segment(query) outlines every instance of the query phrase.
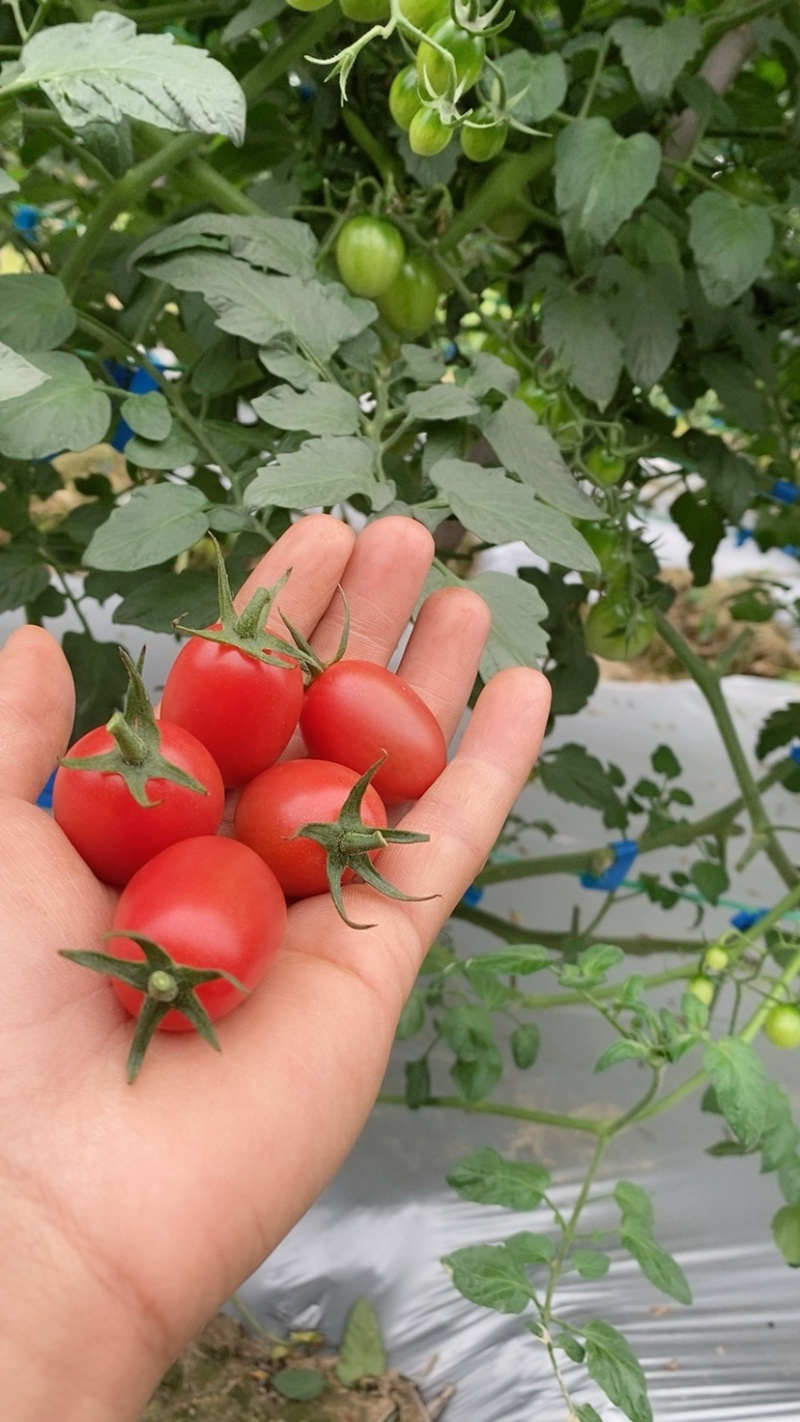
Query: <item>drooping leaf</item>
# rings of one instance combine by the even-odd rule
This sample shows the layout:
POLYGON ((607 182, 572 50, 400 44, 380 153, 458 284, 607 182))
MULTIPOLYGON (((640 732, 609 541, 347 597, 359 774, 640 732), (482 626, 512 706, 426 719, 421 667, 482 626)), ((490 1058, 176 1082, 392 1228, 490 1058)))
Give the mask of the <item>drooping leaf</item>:
POLYGON ((543 757, 539 769, 543 787, 567 802, 588 806, 606 812, 615 812, 620 806, 619 797, 611 776, 601 762, 578 744, 570 743, 543 757))
POLYGON ((137 263, 149 256, 164 256, 181 251, 202 248, 226 252, 256 269, 305 278, 314 276, 317 244, 312 230, 308 224, 292 219, 262 215, 233 215, 206 211, 159 229, 138 246, 132 255, 131 261, 137 263))
POLYGON ((244 137, 245 99, 241 88, 231 72, 199 47, 175 46, 172 34, 137 34, 135 22, 111 11, 97 11, 89 23, 66 23, 43 29, 24 45, 19 60, 0 92, 11 94, 37 86, 46 94, 65 123, 74 128, 103 119, 115 124, 123 115, 178 132, 220 133, 239 145, 244 137))
POLYGON ((95 533, 85 553, 84 561, 89 567, 127 571, 158 565, 186 550, 206 534, 208 527, 207 501, 201 491, 188 485, 167 482, 134 489, 127 502, 117 507, 95 533))
POLYGON ((479 1203, 498 1205, 515 1210, 529 1210, 537 1207, 550 1184, 550 1174, 544 1167, 528 1162, 507 1160, 491 1147, 485 1147, 460 1160, 447 1173, 448 1184, 463 1198, 479 1203))
POLYGON ((628 1342, 618 1330, 602 1320, 593 1320, 585 1327, 586 1363, 590 1376, 631 1422, 652 1422, 652 1410, 648 1397, 645 1375, 628 1342))
POLYGON ((10 273, 0 276, 0 340, 16 351, 24 354, 50 350, 67 340, 75 328, 77 315, 60 280, 51 275, 10 273))
POLYGON ((731 194, 707 191, 694 198, 688 207, 689 223, 689 244, 693 252, 701 285, 708 300, 713 306, 726 306, 732 303, 762 275, 774 241, 773 226, 767 210, 757 205, 742 206, 731 194))
POLYGON ((281 385, 253 400, 253 408, 265 423, 279 429, 303 431, 313 435, 356 435, 361 424, 361 410, 355 397, 338 385, 325 381, 318 381, 302 392, 297 392, 289 385, 281 385))
POLYGON ((678 344, 683 311, 683 284, 673 269, 663 266, 647 271, 635 267, 616 254, 604 260, 600 270, 598 287, 604 299, 612 325, 622 342, 625 366, 635 383, 647 391, 662 377, 673 361, 678 344))
POLYGON ((30 354, 30 363, 49 378, 26 394, 0 403, 0 450, 11 458, 38 459, 50 457, 64 450, 82 450, 103 440, 109 426, 111 409, 109 397, 95 386, 88 370, 81 360, 61 351, 30 354))
POLYGON ((122 706, 128 679, 119 651, 119 646, 115 643, 97 640, 88 632, 68 631, 63 634, 61 646, 71 670, 76 690, 76 707, 72 739, 76 739, 95 727, 106 722, 114 710, 122 706))
POLYGON ((731 1129, 744 1146, 752 1147, 758 1143, 767 1122, 767 1103, 763 1062, 751 1045, 729 1036, 709 1044, 705 1052, 703 1065, 713 1085, 719 1107, 731 1129))
POLYGON ((602 512, 581 489, 565 464, 558 445, 548 430, 539 424, 533 411, 519 399, 506 399, 484 427, 484 434, 499 460, 507 470, 517 475, 543 500, 556 509, 584 520, 602 518, 602 512))

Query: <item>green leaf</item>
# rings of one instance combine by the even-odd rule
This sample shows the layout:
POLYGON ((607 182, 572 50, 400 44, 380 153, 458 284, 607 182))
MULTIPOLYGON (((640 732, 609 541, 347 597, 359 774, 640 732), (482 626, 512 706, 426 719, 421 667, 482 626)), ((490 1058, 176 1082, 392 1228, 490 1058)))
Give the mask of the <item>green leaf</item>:
POLYGON ((512 1252, 504 1244, 492 1245, 467 1246, 443 1258, 442 1263, 449 1272, 453 1285, 465 1298, 478 1305, 505 1314, 521 1314, 531 1301, 531 1289, 523 1267, 516 1261, 512 1252))
POLYGON ((77 313, 70 303, 63 285, 55 276, 32 274, 5 274, 0 277, 0 341, 12 347, 15 351, 25 353, 50 350, 68 339, 75 329, 77 313))
POLYGON ((429 1100, 431 1092, 430 1072, 426 1056, 405 1064, 405 1096, 408 1107, 413 1110, 419 1108, 429 1100))
POLYGON ((709 302, 716 307, 730 305, 762 275, 774 241, 772 221, 765 209, 757 205, 743 206, 731 195, 721 192, 703 192, 689 204, 689 245, 694 255, 701 286, 709 302))
POLYGON ((617 255, 612 255, 602 262, 598 276, 598 289, 603 297, 613 328, 621 339, 625 365, 634 382, 646 390, 659 381, 672 363, 678 346, 684 306, 683 284, 673 269, 665 266, 644 272, 617 255))
POLYGON ((509 1039, 509 1043, 514 1063, 519 1069, 524 1070, 530 1068, 535 1062, 538 1056, 540 1041, 540 1031, 535 1023, 517 1025, 512 1032, 509 1039))
POLYGON ((495 1045, 488 1045, 477 1051, 471 1051, 468 1057, 458 1057, 451 1068, 450 1073, 457 1090, 463 1101, 469 1104, 474 1104, 485 1099, 503 1075, 503 1058, 495 1045))
POLYGON ((504 1243, 516 1261, 523 1265, 542 1263, 550 1263, 555 1253, 555 1247, 552 1240, 546 1235, 526 1230, 517 1232, 505 1238, 504 1243))
POLYGON ((62 352, 47 352, 30 356, 31 363, 48 378, 26 394, 0 403, 0 450, 10 458, 37 459, 51 457, 62 450, 82 450, 101 441, 107 432, 111 415, 111 404, 107 395, 95 387, 89 372, 81 360, 62 352))
POLYGON ((649 25, 636 18, 628 18, 617 21, 611 28, 610 35, 619 46, 638 93, 647 105, 652 106, 669 95, 675 81, 685 66, 701 46, 702 32, 699 18, 695 15, 683 15, 659 25, 649 25))
POLYGON ((466 960, 466 965, 499 974, 520 975, 532 974, 552 965, 554 960, 552 951, 538 945, 516 945, 513 947, 503 948, 491 953, 472 956, 466 960))
POLYGON ((612 1043, 603 1052, 595 1064, 594 1071, 598 1073, 623 1061, 632 1060, 645 1060, 648 1055, 648 1049, 644 1044, 626 1039, 621 1039, 612 1043))
POLYGON ((535 54, 525 49, 514 49, 496 61, 504 81, 506 93, 506 110, 520 122, 529 126, 538 124, 549 117, 561 107, 567 92, 569 74, 559 53, 535 54))
POLYGON ((426 389, 412 392, 406 399, 406 408, 412 419, 419 422, 436 421, 444 421, 475 417, 479 411, 479 406, 474 396, 461 387, 451 384, 437 384, 426 389))
POLYGON ((425 1004, 421 993, 413 988, 402 1010, 395 1033, 395 1039, 399 1041, 405 1041, 416 1035, 423 1025, 425 1018, 425 1004))
POLYGON ((356 435, 361 424, 361 411, 357 400, 339 385, 318 381, 303 392, 297 392, 289 385, 281 385, 253 400, 253 408, 262 420, 278 429, 303 431, 313 435, 356 435))
POLYGON ((587 238, 598 246, 604 246, 644 200, 656 183, 661 164, 661 150, 658 141, 649 133, 639 132, 627 138, 618 135, 605 117, 578 118, 559 132, 555 145, 555 195, 557 208, 562 217, 568 246, 585 245, 587 238))
POLYGON ((680 775, 682 767, 671 747, 661 744, 651 756, 651 764, 654 772, 668 779, 673 779, 680 775))
POLYGON ((44 372, 33 365, 22 356, 4 344, 0 343, 0 402, 28 394, 46 381, 49 377, 44 372))
POLYGON ((800 1204, 782 1206, 774 1216, 772 1222, 772 1229, 775 1242, 788 1264, 792 1267, 800 1267, 800 1204))
POLYGON ((361 493, 373 501, 373 507, 380 507, 381 492, 389 487, 377 482, 373 470, 373 449, 366 441, 350 436, 324 436, 303 442, 299 450, 278 457, 273 463, 261 467, 244 493, 247 508, 274 506, 300 510, 321 505, 330 506, 361 493))
POLYGON ((683 1304, 688 1305, 692 1302, 691 1290, 682 1270, 675 1260, 656 1242, 652 1235, 640 1226, 631 1225, 622 1227, 620 1238, 622 1244, 636 1261, 646 1278, 659 1290, 683 1304))
POLYGON ((418 386, 436 384, 441 381, 446 369, 446 365, 440 350, 411 343, 405 343, 399 348, 409 377, 418 386))
POLYGON ((129 571, 157 565, 183 552, 204 536, 208 529, 208 515, 205 496, 197 488, 167 482, 134 489, 127 502, 117 507, 95 533, 86 551, 84 561, 88 567, 129 571))
POLYGON ((98 11, 88 24, 66 23, 42 30, 24 45, 10 82, 0 85, 0 92, 13 93, 39 86, 65 122, 74 129, 102 119, 116 124, 122 115, 169 130, 222 134, 238 145, 244 140, 245 97, 235 77, 201 48, 175 44, 170 33, 137 35, 135 22, 111 11, 98 11))
POLYGON ((551 349, 557 363, 571 379, 578 390, 603 411, 615 393, 623 365, 624 348, 621 340, 611 324, 609 308, 599 294, 573 290, 565 283, 551 285, 542 299, 542 337, 545 345, 551 349))
POLYGON ((279 345, 263 347, 259 352, 259 360, 266 369, 279 380, 287 382, 298 390, 305 390, 320 380, 319 374, 313 365, 295 352, 279 345))
POLYGON ((567 514, 586 520, 602 518, 602 512, 581 489, 564 462, 559 448, 552 436, 537 420, 533 411, 522 401, 512 398, 506 400, 495 413, 484 428, 484 435, 505 468, 516 475, 548 504, 567 514))
POLYGON ((19 192, 19 185, 4 169, 0 168, 0 196, 4 196, 13 193, 19 192))
POLYGON ((98 725, 106 723, 113 711, 122 706, 128 685, 128 678, 116 643, 97 641, 90 633, 68 631, 63 634, 61 646, 71 670, 76 690, 76 712, 71 740, 75 740, 98 725))
POLYGON ((328 362, 340 345, 356 336, 375 318, 376 310, 371 302, 353 297, 340 285, 290 276, 262 274, 244 262, 216 252, 198 250, 174 255, 161 261, 145 261, 144 271, 182 290, 202 292, 205 300, 216 313, 216 325, 230 334, 242 336, 259 346, 268 346, 277 336, 288 334, 297 340, 302 350, 323 363, 328 362))
POLYGON ((542 759, 539 770, 541 781, 545 789, 569 803, 580 804, 604 811, 614 811, 620 806, 619 798, 609 774, 600 761, 578 744, 568 743, 542 759))
POLYGON ((33 601, 49 586, 50 578, 47 566, 38 553, 22 544, 16 543, 0 545, 0 613, 15 610, 33 601))
POLYGON ((277 16, 284 8, 284 0, 252 0, 241 9, 237 11, 227 23, 220 36, 221 43, 225 46, 231 46, 277 16))
POLYGON ((125 458, 138 467, 147 469, 172 471, 193 464, 198 456, 198 447, 179 425, 173 425, 167 437, 157 442, 134 435, 125 445, 125 458))
POLYGON ((550 1176, 547 1170, 536 1164, 506 1160, 492 1147, 485 1147, 460 1160, 447 1174, 447 1182, 462 1198, 482 1204, 500 1205, 509 1209, 525 1211, 536 1208, 549 1187, 550 1176))
POLYGON ((342 1385, 349 1387, 363 1377, 380 1377, 386 1371, 386 1355, 379 1320, 373 1307, 366 1298, 357 1298, 349 1311, 345 1323, 336 1372, 342 1385))
POLYGON ((766 1090, 767 1100, 767 1118, 761 1143, 762 1162, 761 1166, 763 1173, 777 1170, 787 1161, 795 1157, 800 1136, 800 1131, 793 1118, 791 1103, 787 1095, 775 1081, 768 1081, 766 1090))
POLYGON ((795 702, 771 713, 760 729, 756 747, 756 754, 759 759, 763 759, 774 750, 790 743, 800 736, 800 702, 795 702))
POLYGON ((727 873, 721 865, 704 860, 694 863, 690 870, 690 879, 703 897, 710 903, 716 905, 720 897, 729 888, 729 879, 727 873))
POLYGON ((602 1419, 592 1405, 588 1404, 581 1404, 576 1406, 575 1411, 575 1416, 578 1422, 602 1422, 602 1419))
POLYGON ((164 396, 158 391, 150 391, 146 393, 128 396, 123 402, 121 408, 121 416, 134 433, 150 441, 164 441, 168 436, 172 428, 172 417, 169 406, 164 396))
POLYGON ((212 573, 189 568, 179 573, 169 572, 156 577, 138 581, 137 586, 124 595, 111 617, 114 624, 132 624, 157 633, 174 633, 173 622, 179 617, 189 626, 204 628, 215 621, 218 609, 216 580, 212 573))
POLYGON ((491 612, 492 620, 489 637, 481 656, 480 674, 486 682, 501 668, 517 665, 535 666, 540 658, 546 656, 548 640, 542 626, 548 612, 536 589, 510 574, 485 570, 470 580, 470 587, 483 598, 491 612))
POLYGON ((309 278, 314 276, 317 245, 312 229, 308 224, 296 220, 265 215, 238 216, 213 212, 204 212, 159 229, 137 247, 130 259, 135 264, 149 256, 163 256, 182 251, 205 247, 213 250, 224 251, 259 271, 271 271, 290 276, 309 278))
POLYGON ((485 468, 464 460, 444 459, 437 462, 429 472, 432 483, 446 495, 453 512, 469 530, 488 542, 499 543, 520 540, 535 554, 571 569, 598 571, 600 567, 592 551, 563 514, 544 505, 529 487, 508 479, 501 468, 485 468))
POLYGON ((270 1384, 281 1396, 289 1400, 310 1401, 318 1397, 325 1389, 325 1380, 322 1374, 314 1369, 288 1368, 271 1375, 270 1384))
POLYGON ((584 1249, 575 1249, 572 1254, 571 1259, 577 1271, 583 1278, 596 1279, 604 1277, 607 1273, 610 1266, 610 1259, 607 1255, 599 1251, 584 1249))
POLYGON ((751 1045, 729 1036, 711 1044, 706 1049, 703 1066, 712 1081, 720 1111, 737 1138, 746 1146, 754 1147, 758 1142, 767 1123, 767 1098, 763 1063, 751 1045))
POLYGON ((609 1398, 633 1422, 652 1422, 652 1411, 647 1394, 647 1384, 642 1368, 624 1336, 612 1326, 600 1320, 594 1320, 588 1323, 584 1331, 586 1346, 586 1365, 590 1375, 609 1398))

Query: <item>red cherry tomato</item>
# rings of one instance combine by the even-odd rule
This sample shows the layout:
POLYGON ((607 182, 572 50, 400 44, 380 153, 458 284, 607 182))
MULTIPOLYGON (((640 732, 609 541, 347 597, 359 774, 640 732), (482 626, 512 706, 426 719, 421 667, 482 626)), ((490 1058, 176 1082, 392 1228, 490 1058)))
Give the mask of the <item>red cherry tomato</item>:
POLYGON ((228 787, 243 784, 275 761, 287 745, 296 726, 303 701, 303 679, 301 669, 286 656, 284 666, 262 662, 235 647, 193 636, 184 644, 170 670, 165 683, 161 707, 162 716, 191 732, 212 754, 228 787))
MULTIPOLYGON (((274 873, 288 898, 303 898, 328 892, 327 857, 324 848, 312 839, 294 835, 299 828, 312 823, 333 823, 359 777, 357 772, 343 765, 320 759, 287 760, 264 771, 244 788, 237 804, 234 820, 234 836, 258 854, 274 873)), ((364 825, 381 829, 387 826, 386 810, 377 791, 370 784, 364 795, 361 808, 364 825)), ((343 884, 353 878, 353 871, 345 869, 342 879, 343 884)), ((376 850, 370 852, 370 858, 375 858, 376 850)))
MULTIPOLYGON (((53 813, 56 821, 97 877, 111 884, 124 884, 149 860, 177 841, 215 834, 223 816, 225 793, 221 774, 210 752, 188 730, 165 721, 158 724, 163 758, 204 785, 205 794, 156 776, 147 781, 146 793, 151 803, 148 807, 138 804, 121 775, 100 770, 70 769, 61 764, 56 774, 53 789, 53 813)), ((71 747, 66 759, 99 755, 115 749, 115 741, 104 725, 87 733, 71 747)))
MULTIPOLYGON (((226 971, 251 990, 260 982, 279 949, 285 929, 286 902, 276 878, 260 858, 245 845, 221 836, 203 836, 172 845, 147 863, 132 878, 120 896, 111 928, 138 933, 160 945, 178 965, 226 971)), ((223 977, 201 985, 194 991, 212 1020, 220 1018, 243 1001, 241 992, 223 977)), ((141 961, 145 954, 129 937, 113 937, 106 951, 117 959, 141 961)), ((131 1015, 139 1015, 144 995, 135 988, 112 977, 117 996, 131 1015)), ((161 1030, 190 1031, 192 1023, 178 1010, 170 1010, 158 1024, 161 1030)))
POLYGON ((387 758, 371 782, 386 805, 418 799, 445 768, 447 751, 444 735, 432 711, 406 682, 384 667, 366 661, 345 659, 328 667, 308 688, 300 718, 301 733, 311 755, 339 762, 362 774, 385 754, 387 758))

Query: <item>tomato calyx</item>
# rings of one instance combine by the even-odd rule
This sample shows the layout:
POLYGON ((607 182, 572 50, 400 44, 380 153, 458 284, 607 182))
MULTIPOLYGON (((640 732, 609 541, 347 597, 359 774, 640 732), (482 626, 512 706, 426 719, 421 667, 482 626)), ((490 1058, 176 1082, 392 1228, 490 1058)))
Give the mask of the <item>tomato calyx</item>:
POLYGON ((144 649, 135 665, 121 646, 119 651, 128 673, 129 683, 123 711, 114 711, 105 728, 116 744, 114 749, 89 756, 65 756, 59 758, 59 765, 69 770, 94 771, 121 776, 135 802, 144 808, 154 808, 163 802, 149 798, 147 787, 151 779, 166 780, 203 796, 209 793, 206 786, 162 755, 160 731, 141 674, 144 657, 144 649))
POLYGON ((273 586, 257 588, 241 613, 235 610, 230 582, 219 545, 215 543, 217 563, 218 617, 212 626, 202 629, 185 627, 179 618, 172 621, 176 632, 209 640, 234 648, 255 659, 271 665, 285 666, 288 660, 303 664, 305 653, 284 639, 266 631, 266 623, 274 598, 287 581, 291 573, 289 568, 273 586))
POLYGON ((398 900, 417 902, 433 896, 415 896, 406 894, 390 883, 374 866, 369 855, 391 843, 428 843, 430 836, 424 833, 364 825, 361 807, 366 790, 387 756, 382 756, 353 785, 335 821, 304 824, 291 838, 303 837, 311 839, 320 845, 326 852, 326 871, 330 893, 338 913, 348 926, 355 929, 372 928, 374 924, 355 923, 346 913, 342 892, 342 876, 348 868, 365 882, 386 896, 398 900))
POLYGON ((220 1045, 209 1015, 195 992, 200 985, 223 978, 246 996, 250 990, 225 969, 202 969, 175 962, 165 949, 144 935, 117 929, 103 936, 128 938, 142 950, 145 960, 130 960, 93 950, 60 950, 61 956, 86 968, 120 980, 143 994, 143 1002, 137 1018, 127 1062, 127 1081, 132 1084, 137 1078, 149 1043, 160 1022, 172 1010, 180 1011, 209 1045, 219 1052, 220 1045))
POLYGON ((325 661, 320 658, 307 639, 281 611, 281 617, 293 640, 296 658, 300 663, 309 683, 317 678, 329 667, 341 661, 347 648, 350 626, 349 606, 343 588, 337 584, 337 591, 343 604, 343 623, 339 643, 332 657, 325 661))

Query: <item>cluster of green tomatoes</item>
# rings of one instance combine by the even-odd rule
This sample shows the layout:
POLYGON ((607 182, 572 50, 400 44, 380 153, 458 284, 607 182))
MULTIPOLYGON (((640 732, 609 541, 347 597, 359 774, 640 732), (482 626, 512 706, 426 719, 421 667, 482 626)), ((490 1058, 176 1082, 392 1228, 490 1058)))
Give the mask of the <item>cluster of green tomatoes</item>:
POLYGON ((361 213, 347 219, 340 228, 335 245, 335 255, 340 277, 352 294, 373 299, 383 319, 394 332, 406 339, 416 339, 429 329, 435 317, 440 291, 435 268, 422 252, 407 250, 404 238, 397 226, 386 217, 361 213))

